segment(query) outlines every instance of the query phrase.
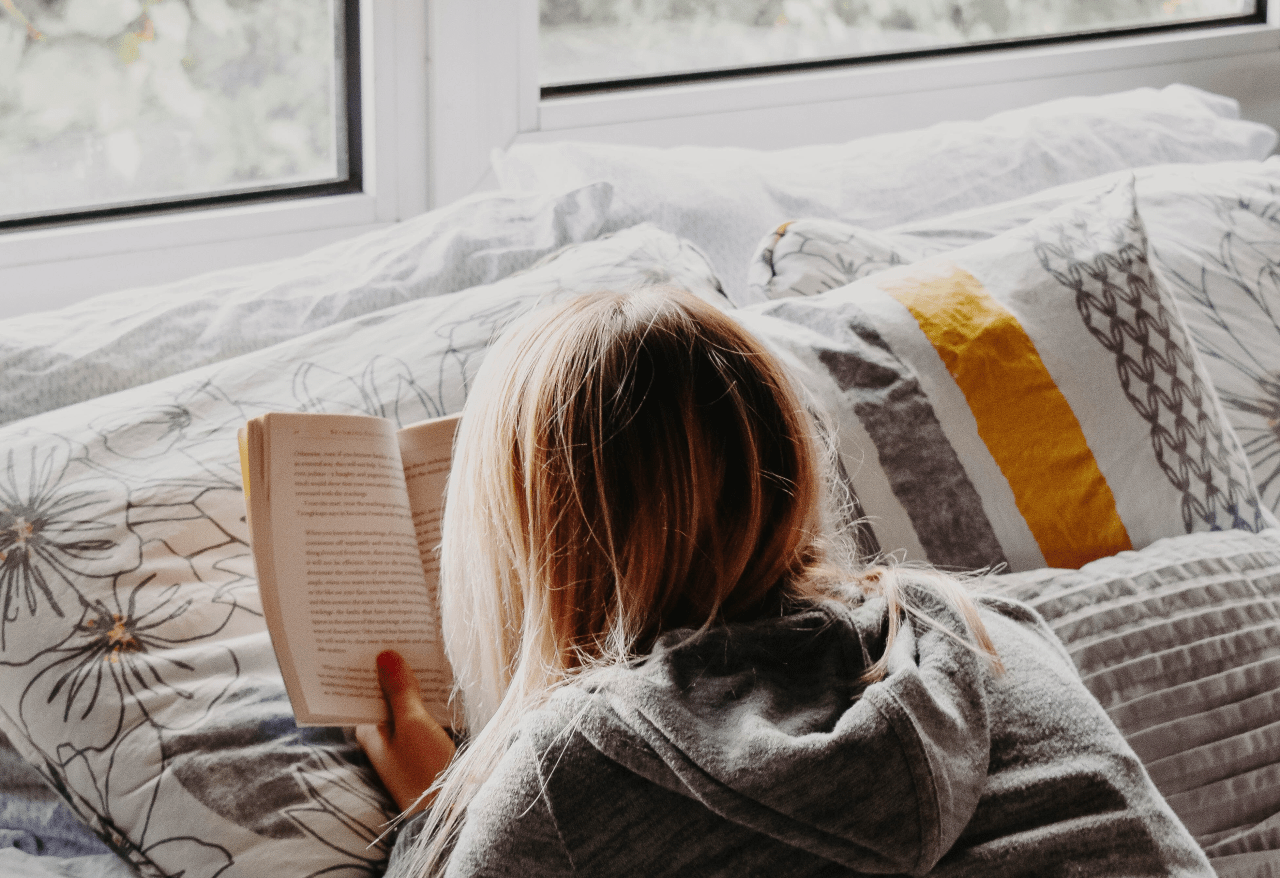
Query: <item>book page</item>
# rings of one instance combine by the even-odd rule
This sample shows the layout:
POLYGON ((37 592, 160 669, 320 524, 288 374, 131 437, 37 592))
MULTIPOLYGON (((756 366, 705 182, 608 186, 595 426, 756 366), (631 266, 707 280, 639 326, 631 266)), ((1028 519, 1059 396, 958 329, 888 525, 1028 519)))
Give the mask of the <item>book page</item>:
MULTIPOLYGON (((274 600, 269 602, 264 588, 264 609, 299 725, 347 725, 384 720, 387 712, 376 680, 375 657, 383 649, 394 648, 404 656, 417 675, 433 714, 446 725, 449 676, 439 644, 438 612, 424 579, 394 427, 387 420, 354 416, 281 413, 264 416, 263 456, 269 508, 274 600)), ((258 508, 260 499, 251 496, 251 506, 258 508)))
MULTIPOLYGON (((404 427, 397 434, 416 543, 428 596, 431 630, 437 633, 443 631, 439 615, 440 553, 445 493, 452 460, 453 441, 461 416, 452 415, 404 427)), ((449 670, 442 636, 436 636, 432 642, 425 644, 433 667, 449 670)), ((447 693, 452 685, 451 677, 436 677, 432 682, 447 693)), ((419 675, 420 682, 426 692, 426 681, 419 675)))
POLYGON ((445 491, 452 460, 452 444, 461 416, 447 416, 408 426, 399 431, 398 438, 415 533, 427 583, 434 595, 438 594, 439 560, 445 491))

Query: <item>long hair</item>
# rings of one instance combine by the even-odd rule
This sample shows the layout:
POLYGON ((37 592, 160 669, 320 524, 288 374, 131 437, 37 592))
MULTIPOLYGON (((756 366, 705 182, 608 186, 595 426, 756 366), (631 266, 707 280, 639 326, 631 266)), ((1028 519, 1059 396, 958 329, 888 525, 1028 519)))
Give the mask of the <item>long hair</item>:
MULTIPOLYGON (((810 416, 787 372, 765 346, 730 317, 686 292, 657 290, 578 297, 539 312, 502 336, 477 375, 456 440, 443 532, 441 602, 446 642, 472 739, 428 793, 435 797, 412 862, 428 874, 439 871, 468 803, 503 755, 519 720, 558 687, 594 669, 624 663, 647 653, 659 633, 753 617, 776 589, 791 597, 846 597, 848 590, 882 594, 890 601, 890 637, 910 609, 893 570, 858 570, 832 547, 839 480, 825 478, 824 452, 810 416)), ((964 614, 978 643, 991 652, 989 639, 962 589, 938 575, 938 590, 964 614)))

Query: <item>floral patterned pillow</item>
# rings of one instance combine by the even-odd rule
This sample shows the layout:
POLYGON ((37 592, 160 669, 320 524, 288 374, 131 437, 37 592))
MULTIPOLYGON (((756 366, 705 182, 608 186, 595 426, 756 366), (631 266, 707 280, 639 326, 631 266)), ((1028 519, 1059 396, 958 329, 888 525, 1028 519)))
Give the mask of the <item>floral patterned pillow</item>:
POLYGON ((701 253, 666 233, 644 225, 559 252, 531 270, 488 286, 389 308, 241 357, 0 427, 0 729, 84 820, 145 875, 298 875, 379 875, 387 847, 376 839, 395 811, 348 731, 296 728, 261 615, 245 520, 235 432, 246 419, 268 410, 361 412, 391 417, 401 424, 460 409, 475 370, 495 336, 508 321, 543 301, 577 291, 671 282, 723 303, 718 282, 701 253))

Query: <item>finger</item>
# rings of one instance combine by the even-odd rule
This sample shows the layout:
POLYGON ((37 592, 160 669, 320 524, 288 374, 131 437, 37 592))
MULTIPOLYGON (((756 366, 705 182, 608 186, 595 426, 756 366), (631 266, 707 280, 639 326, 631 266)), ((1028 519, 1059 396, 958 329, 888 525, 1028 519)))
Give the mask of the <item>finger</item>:
POLYGON ((377 656, 378 679, 394 721, 398 717, 415 717, 426 713, 420 690, 413 672, 400 654, 393 650, 386 650, 377 656))

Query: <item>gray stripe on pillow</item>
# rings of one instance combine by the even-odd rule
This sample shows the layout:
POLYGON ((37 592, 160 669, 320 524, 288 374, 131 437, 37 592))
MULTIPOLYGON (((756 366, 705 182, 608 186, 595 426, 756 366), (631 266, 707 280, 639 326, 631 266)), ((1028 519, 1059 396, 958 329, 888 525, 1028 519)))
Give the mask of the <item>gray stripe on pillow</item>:
POLYGON ((1133 700, 1111 711, 1114 722, 1136 730, 1128 739, 1144 762, 1153 763, 1191 747, 1199 746, 1220 736, 1220 729, 1231 728, 1230 735, 1280 718, 1280 688, 1268 690, 1280 682, 1280 656, 1239 666, 1133 700), (1206 721, 1199 730, 1169 721, 1161 709, 1164 703, 1190 703, 1206 721), (1240 701, 1239 692, 1254 691, 1262 695, 1240 701), (1271 709, 1270 717, 1258 716, 1256 711, 1271 709))
POLYGON ((879 461, 899 502, 903 505, 930 563, 941 567, 968 570, 1006 563, 1004 552, 987 518, 980 498, 946 436, 913 369, 896 356, 862 309, 845 302, 834 308, 829 301, 820 311, 803 301, 787 301, 770 309, 771 316, 810 328, 833 342, 830 347, 814 351, 842 391, 852 400, 857 415, 875 445, 879 461))

